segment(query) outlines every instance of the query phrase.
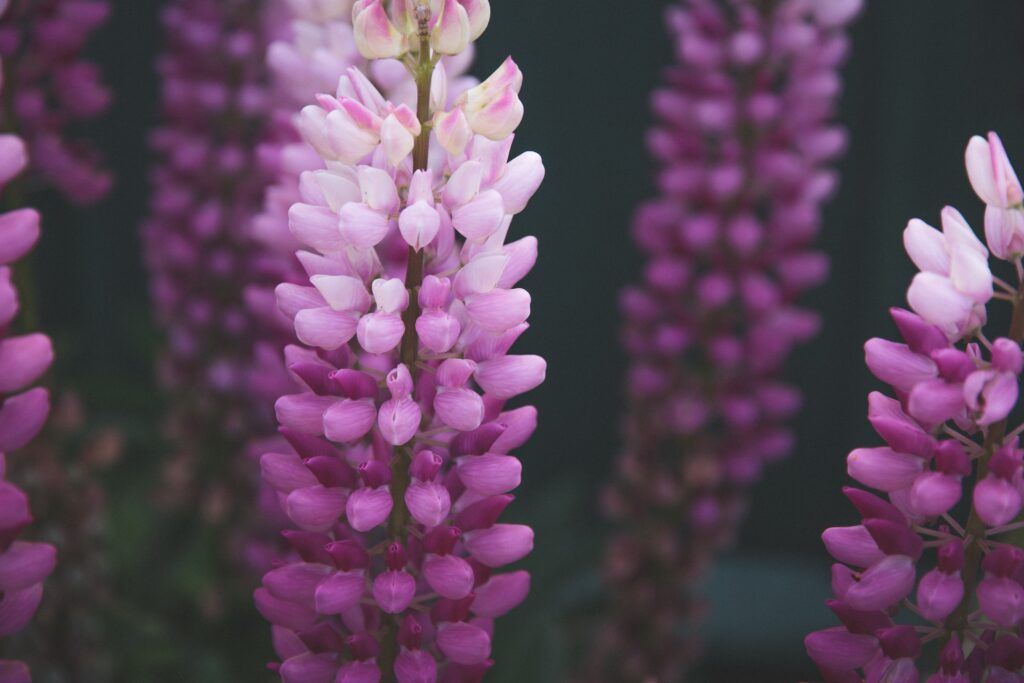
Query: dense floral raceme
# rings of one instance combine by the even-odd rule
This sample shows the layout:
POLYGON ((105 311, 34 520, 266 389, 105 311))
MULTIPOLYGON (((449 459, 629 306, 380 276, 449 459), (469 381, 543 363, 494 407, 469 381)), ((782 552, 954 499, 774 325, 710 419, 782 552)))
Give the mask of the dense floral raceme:
MULTIPOLYGON (((43 427, 49 412, 49 393, 41 387, 28 388, 46 372, 53 360, 52 344, 48 336, 38 333, 14 334, 13 329, 19 309, 19 298, 14 283, 15 262, 25 257, 39 238, 39 214, 31 209, 19 209, 0 215, 0 638, 5 638, 21 630, 33 616, 42 598, 44 579, 54 570, 57 550, 51 545, 17 540, 20 532, 32 521, 26 494, 6 479, 6 455, 27 446, 43 427)), ((27 148, 23 141, 12 135, 0 135, 0 186, 7 186, 28 164, 27 148)), ((0 680, 16 683, 27 683, 30 679, 27 667, 20 662, 0 661, 0 680)))
POLYGON ((46 594, 31 629, 26 629, 12 641, 12 650, 31 662, 36 681, 104 681, 112 679, 114 663, 104 619, 113 608, 111 577, 104 549, 109 541, 106 531, 106 498, 99 476, 121 456, 124 438, 115 429, 87 427, 84 406, 76 393, 65 392, 55 399, 52 414, 45 430, 18 454, 9 465, 10 476, 28 493, 37 520, 33 527, 35 537, 55 544, 61 560, 46 582, 46 594))
POLYGON ((911 310, 892 309, 900 340, 872 339, 865 345, 867 367, 890 390, 869 394, 868 419, 885 444, 853 450, 846 459, 849 476, 868 489, 849 488, 844 491, 862 519, 858 525, 826 529, 822 539, 833 558, 831 608, 843 625, 808 635, 805 646, 828 682, 867 681, 917 682, 926 673, 928 683, 1020 680, 1024 672, 1024 640, 1019 629, 1024 616, 1024 553, 1016 535, 1024 490, 1019 426, 1013 410, 1018 402, 1024 332, 1024 193, 997 135, 973 138, 967 147, 966 164, 972 186, 987 206, 985 217, 986 248, 961 214, 949 206, 941 212, 941 231, 915 218, 904 231, 905 250, 919 271, 906 294, 911 310), (985 331, 989 309, 1003 304, 1012 309, 1011 322, 990 338, 985 331), (909 613, 905 624, 896 621, 903 606, 909 613), (1004 270, 1014 285, 997 276, 1004 270))
POLYGON ((828 164, 844 149, 845 133, 831 123, 841 88, 838 70, 848 50, 845 26, 859 10, 859 1, 793 0, 774 2, 687 0, 671 6, 666 15, 678 62, 665 72, 665 86, 653 93, 652 106, 658 122, 648 136, 649 149, 661 168, 656 178, 662 196, 641 206, 634 217, 634 239, 647 258, 642 282, 623 291, 624 343, 629 359, 628 400, 623 449, 604 506, 618 529, 607 550, 605 573, 611 596, 610 616, 600 630, 585 680, 676 681, 699 650, 696 633, 702 608, 693 590, 717 550, 730 542, 745 510, 745 491, 757 481, 764 465, 788 455, 794 439, 784 422, 800 408, 800 392, 782 381, 782 369, 792 350, 818 332, 818 316, 798 305, 800 295, 826 278, 829 262, 811 246, 819 230, 821 207, 838 182, 828 164))
MULTIPOLYGON (((398 60, 367 60, 357 49, 352 23, 352 0, 287 0, 280 5, 277 20, 289 26, 288 34, 270 44, 267 54, 272 86, 271 125, 258 153, 262 168, 273 181, 265 191, 263 209, 252 221, 251 236, 260 248, 261 273, 273 273, 273 282, 308 283, 308 277, 295 253, 302 246, 289 229, 288 211, 293 204, 301 202, 300 181, 304 172, 325 169, 325 160, 303 139, 298 129, 298 114, 303 107, 314 102, 317 94, 335 91, 340 78, 351 68, 358 68, 394 103, 415 107, 416 85, 407 68, 398 60)), ((281 349, 294 335, 292 321, 278 311, 272 283, 260 282, 249 285, 244 293, 250 309, 262 326, 256 342, 251 388, 268 405, 295 386, 284 368, 281 349)), ((449 81, 448 102, 478 82, 471 77, 462 75, 472 59, 472 45, 460 54, 442 59, 449 81)), ((247 550, 251 565, 265 570, 277 547, 267 542, 266 533, 250 534, 247 550)), ((289 448, 286 441, 279 439, 257 438, 249 450, 257 457, 268 451, 289 448)), ((263 495, 266 511, 272 515, 278 506, 271 489, 263 495)))
MULTIPOLYGON (((255 485, 243 454, 249 437, 274 431, 271 407, 256 399, 252 390, 253 340, 262 327, 244 299, 247 284, 274 281, 274 270, 260 259, 261 250, 250 234, 250 221, 259 210, 268 176, 260 171, 256 149, 266 133, 269 99, 265 57, 269 39, 262 0, 175 0, 162 11, 167 45, 157 67, 162 80, 163 124, 152 134, 152 145, 160 160, 152 172, 151 214, 142 230, 156 315, 168 338, 159 373, 172 402, 165 429, 172 449, 160 498, 166 503, 188 511, 197 510, 216 528, 235 529, 238 516, 246 516, 255 485)), ((236 556, 235 548, 226 548, 227 555, 236 556)))
POLYGON ((530 577, 523 571, 498 571, 531 551, 534 533, 526 526, 499 521, 521 479, 521 463, 510 453, 526 441, 537 424, 533 407, 506 408, 507 401, 541 384, 547 367, 540 357, 508 353, 528 325, 530 294, 514 286, 533 267, 538 245, 532 236, 506 243, 513 216, 523 210, 545 175, 540 157, 530 151, 509 160, 514 131, 522 118, 521 73, 510 59, 482 84, 452 99, 442 57, 462 54, 489 23, 490 5, 480 0, 393 1, 386 10, 379 0, 361 0, 353 5, 354 37, 361 54, 370 59, 399 59, 412 74, 417 88, 413 106, 386 100, 360 69, 350 69, 332 94, 303 109, 298 128, 323 160, 325 168, 301 174, 301 201, 290 209, 291 231, 304 248, 297 255, 306 275, 303 283, 284 283, 276 289, 281 310, 292 319, 299 342, 286 349, 288 367, 302 390, 282 397, 276 406, 282 432, 292 450, 264 454, 261 469, 295 528, 285 534, 296 556, 268 573, 255 597, 258 609, 273 623, 280 678, 288 683, 346 681, 479 681, 489 667, 493 622, 525 599, 530 577))
POLYGON ((68 137, 68 125, 94 118, 108 108, 110 96, 96 65, 84 59, 81 54, 85 43, 106 20, 110 10, 108 0, 10 0, 0 3, 0 55, 4 60, 4 78, 11 91, 3 113, 5 129, 16 129, 26 142, 30 152, 31 164, 27 179, 31 186, 52 186, 74 202, 88 204, 103 198, 111 188, 111 176, 101 163, 98 152, 85 141, 68 137))

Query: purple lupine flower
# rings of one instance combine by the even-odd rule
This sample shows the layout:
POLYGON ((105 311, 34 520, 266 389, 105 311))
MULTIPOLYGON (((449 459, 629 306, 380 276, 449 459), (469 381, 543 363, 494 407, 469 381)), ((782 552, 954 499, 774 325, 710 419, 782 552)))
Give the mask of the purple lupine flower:
POLYGON ((299 129, 325 162, 325 168, 304 173, 300 185, 303 201, 290 208, 291 231, 306 249, 297 253, 307 281, 279 285, 278 300, 301 342, 286 349, 287 366, 302 389, 277 401, 277 416, 292 451, 265 454, 261 471, 297 530, 284 533, 297 556, 267 574, 255 597, 258 609, 273 623, 282 681, 477 681, 489 669, 493 622, 525 599, 530 577, 525 571, 496 572, 531 552, 534 532, 527 526, 499 521, 521 478, 521 465, 511 452, 526 441, 537 424, 533 407, 506 408, 506 401, 540 385, 547 369, 542 358, 507 354, 527 326, 529 295, 514 287, 536 261, 536 239, 527 237, 505 244, 513 216, 522 210, 544 177, 540 156, 527 152, 509 162, 513 131, 519 120, 522 74, 510 59, 488 80, 448 102, 446 71, 437 66, 442 56, 462 52, 484 29, 490 16, 487 0, 449 0, 439 3, 394 2, 387 11, 378 0, 358 0, 352 9, 356 43, 366 58, 403 58, 417 84, 416 108, 387 100, 360 70, 349 69, 333 96, 324 94, 299 117, 299 129))
MULTIPOLYGON (((0 638, 5 638, 21 630, 33 616, 42 598, 44 579, 54 570, 57 550, 51 545, 17 540, 20 532, 32 521, 27 496, 6 479, 6 454, 25 447, 41 431, 49 412, 49 393, 42 387, 29 388, 46 372, 53 360, 52 344, 47 336, 39 333, 13 334, 12 327, 19 309, 18 295, 13 282, 13 267, 32 249, 39 236, 39 214, 32 209, 20 209, 0 215, 0 638)), ((25 142, 13 135, 1 135, 0 140, 0 185, 6 185, 26 168, 28 160, 25 142)), ((29 681, 28 668, 20 662, 1 661, 0 676, 3 680, 29 681)))
POLYGON ((831 575, 835 598, 827 603, 843 625, 810 634, 804 642, 826 681, 920 681, 919 660, 927 644, 934 642, 939 666, 927 676, 928 683, 1017 680, 1024 674, 1024 643, 1019 630, 1024 614, 1024 553, 1009 534, 1022 526, 1017 520, 1024 503, 1024 450, 1010 416, 1018 402, 1020 377, 1024 362, 1024 301, 1019 226, 1024 224, 1024 194, 997 135, 971 139, 966 156, 968 174, 979 197, 986 202, 986 248, 960 213, 948 206, 941 212, 942 232, 915 218, 904 231, 904 247, 918 269, 906 296, 912 310, 891 310, 901 341, 872 339, 864 346, 868 370, 892 388, 891 395, 873 391, 868 400, 868 419, 886 445, 854 449, 846 460, 849 475, 879 495, 851 487, 843 490, 861 517, 860 525, 824 531, 826 550, 837 560, 831 575), (990 341, 985 332, 988 310, 1002 301, 1012 305, 1012 317, 1007 334, 990 341), (1015 267, 1019 284, 1015 287, 992 274, 990 255, 1015 267), (896 625, 902 606, 915 614, 914 625, 896 625))
MULTIPOLYGON (((175 0, 162 11, 167 46, 157 65, 162 82, 162 123, 150 137, 159 162, 151 171, 153 190, 149 215, 142 232, 156 317, 168 340, 160 360, 159 375, 170 402, 164 430, 170 450, 158 499, 167 508, 192 513, 224 535, 222 567, 235 566, 251 536, 248 524, 256 515, 251 506, 258 485, 245 453, 250 438, 274 432, 271 405, 254 381, 253 368, 267 355, 253 344, 262 337, 263 323, 247 304, 245 290, 250 284, 274 282, 277 272, 261 259, 262 249, 252 237, 248 226, 259 209, 269 176, 259 166, 257 148, 266 135, 271 102, 265 54, 273 33, 262 0, 175 0)), ((226 590, 210 584, 199 599, 205 614, 219 616, 226 590)))
POLYGON ((12 93, 10 106, 4 112, 6 127, 17 129, 26 142, 32 160, 28 180, 37 185, 52 186, 75 203, 88 204, 102 199, 111 188, 112 176, 102 163, 98 151, 84 140, 68 138, 66 128, 71 124, 92 119, 108 108, 111 98, 96 65, 82 58, 82 49, 94 31, 106 21, 110 8, 108 0, 10 0, 0 4, 0 54, 5 64, 5 78, 12 93))
POLYGON ((610 615, 600 630, 584 680, 678 680, 697 653, 695 629, 703 612, 693 588, 719 549, 730 543, 745 510, 747 489, 757 481, 764 466, 789 454, 795 439, 784 423, 800 408, 800 392, 783 382, 782 369, 793 348, 817 334, 818 316, 798 305, 800 295, 826 278, 829 261, 811 246, 819 230, 822 206, 838 181, 828 164, 845 148, 845 132, 832 124, 841 85, 837 71, 848 51, 844 28, 857 12, 860 2, 727 2, 687 0, 672 5, 666 16, 679 62, 666 71, 666 85, 654 93, 651 104, 659 123, 649 132, 648 147, 661 167, 656 180, 663 196, 642 205, 634 216, 633 237, 648 258, 642 282, 623 291, 624 344, 629 357, 628 402, 623 451, 604 505, 620 529, 607 548, 605 574, 611 597, 610 615))
MULTIPOLYGON (((256 344, 250 387, 268 406, 294 388, 281 358, 281 350, 294 336, 292 321, 278 310, 273 285, 283 282, 308 283, 308 277, 295 253, 302 246, 289 230, 289 208, 302 200, 300 184, 303 173, 325 169, 325 161, 304 141, 296 126, 299 110, 316 100, 317 94, 334 91, 347 68, 361 69, 390 101, 415 107, 416 85, 407 68, 396 60, 367 60, 357 49, 352 22, 352 1, 312 2, 305 0, 287 0, 276 20, 290 26, 290 34, 271 43, 267 52, 273 96, 270 128, 257 153, 262 166, 273 182, 266 188, 262 211, 253 218, 250 231, 259 248, 260 273, 271 277, 249 284, 244 293, 250 311, 262 325, 256 344)), ((444 57, 442 63, 448 78, 448 102, 478 83, 463 73, 472 61, 472 45, 459 55, 444 57)), ((277 551, 263 533, 250 538, 247 552, 253 566, 265 572, 277 551)), ((279 438, 256 438, 249 451, 256 455, 290 448, 285 439, 279 438)), ((273 491, 263 491, 264 511, 271 519, 280 514, 273 491)))

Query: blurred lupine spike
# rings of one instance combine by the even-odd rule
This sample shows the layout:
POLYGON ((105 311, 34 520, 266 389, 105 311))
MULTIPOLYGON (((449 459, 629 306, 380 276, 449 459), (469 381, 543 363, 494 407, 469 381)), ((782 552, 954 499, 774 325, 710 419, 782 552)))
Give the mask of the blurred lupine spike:
MULTIPOLYGON (((258 0, 173 0, 161 10, 166 45, 157 65, 161 83, 162 121, 149 138, 157 160, 151 171, 152 188, 149 216, 141 229, 155 315, 167 338, 158 372, 169 403, 164 429, 170 451, 157 502, 215 529, 223 556, 217 559, 221 568, 237 568, 249 538, 245 527, 256 515, 251 512, 257 486, 252 459, 246 458, 246 442, 254 436, 274 434, 274 420, 267 396, 284 382, 283 373, 255 373, 269 352, 257 345, 265 324, 248 306, 246 286, 276 282, 277 272, 250 233, 250 222, 259 209, 269 177, 258 164, 257 147, 266 134, 271 102, 265 54, 274 27, 263 12, 268 4, 258 0)), ((219 617, 225 604, 244 601, 244 593, 223 584, 202 586, 196 598, 207 616, 219 617)), ((224 582, 226 575, 209 572, 211 582, 224 582)))
POLYGON ((1024 641, 1018 630, 1024 618, 1024 553, 1011 535, 1022 508, 1022 451, 1012 415, 1018 402, 1024 332, 1024 284, 1021 279, 1021 235, 1001 228, 1024 223, 1021 187, 998 136, 972 138, 966 152, 966 169, 977 194, 986 204, 987 250, 961 214, 948 206, 942 212, 942 233, 915 218, 903 234, 907 254, 919 270, 906 294, 913 312, 895 308, 891 313, 904 343, 872 339, 865 346, 868 369, 892 389, 893 399, 875 391, 869 399, 869 418, 887 446, 855 449, 847 458, 848 472, 857 482, 887 494, 891 506, 863 491, 846 490, 864 520, 861 526, 826 530, 823 536, 827 550, 835 558, 832 607, 844 625, 810 634, 804 643, 827 683, 866 680, 918 681, 923 644, 937 643, 938 669, 927 676, 928 683, 1020 679, 1024 672, 1024 641), (1013 308, 1007 335, 989 342, 984 330, 990 308, 1003 299, 1013 308), (990 255, 1016 268, 1017 287, 993 278, 990 255), (915 625, 891 625, 905 605, 915 625), (993 210, 1007 214, 998 231, 989 228, 993 210), (873 510, 886 509, 884 535, 873 510), (849 532, 867 528, 869 535, 849 532))
MULTIPOLYGON (((0 215, 0 298, 5 304, 0 308, 0 640, 23 629, 35 614, 43 595, 43 582, 55 569, 57 552, 53 545, 18 540, 21 531, 33 522, 28 499, 24 492, 8 481, 7 455, 29 445, 42 429, 49 413, 49 394, 45 388, 32 387, 48 369, 53 360, 53 349, 49 337, 36 333, 17 335, 11 331, 20 307, 12 271, 20 266, 16 262, 25 258, 39 237, 39 215, 32 210, 24 209, 0 215)), ((0 177, 5 185, 25 170, 29 161, 25 143, 16 135, 0 134, 0 177)), ((5 680, 30 681, 27 667, 20 662, 0 661, 0 676, 5 680)))
MULTIPOLYGON (((634 240, 647 259, 642 282, 622 292, 623 341, 629 360, 624 442, 615 478, 605 495, 605 510, 618 528, 606 551, 605 575, 610 595, 610 616, 601 624, 580 681, 679 681, 699 653, 699 627, 704 611, 695 587, 719 550, 730 544, 745 513, 748 489, 757 481, 764 466, 788 455, 795 439, 784 423, 800 408, 800 392, 783 382, 784 363, 796 347, 818 333, 818 315, 799 306, 800 296, 828 276, 828 258, 812 246, 821 223, 821 208, 838 183, 830 166, 845 148, 845 132, 833 123, 841 87, 838 71, 848 52, 846 25, 857 13, 861 2, 782 0, 778 2, 684 0, 672 4, 665 15, 678 59, 650 101, 658 122, 648 135, 648 148, 660 167, 655 180, 663 196, 639 206, 633 224, 634 240)), ((864 528, 837 535, 833 542, 853 553, 871 537, 864 528)), ((512 109, 490 93, 476 96, 484 111, 512 109)), ((512 63, 494 81, 517 90, 512 63)), ((467 113, 475 111, 473 94, 468 95, 467 113)))
POLYGON ((302 134, 324 160, 298 180, 301 202, 291 207, 291 231, 308 251, 299 253, 304 280, 278 286, 278 302, 307 346, 291 345, 285 353, 300 391, 279 399, 276 413, 297 454, 263 456, 264 480, 275 489, 283 510, 303 534, 287 533, 298 554, 267 574, 255 597, 258 609, 275 625, 281 680, 478 681, 490 666, 492 622, 524 600, 530 582, 525 572, 498 573, 494 570, 522 559, 533 547, 531 528, 498 521, 519 481, 521 465, 509 451, 525 442, 536 424, 532 407, 504 410, 505 401, 536 387, 544 380, 545 362, 534 356, 506 356, 529 316, 529 296, 514 287, 532 266, 534 250, 504 244, 514 215, 523 209, 544 176, 543 164, 531 153, 527 166, 508 160, 512 130, 495 142, 470 130, 459 153, 446 152, 427 125, 475 84, 465 79, 451 79, 466 55, 441 56, 486 24, 487 2, 391 3, 389 15, 378 1, 364 0, 355 5, 357 43, 374 57, 408 41, 407 65, 416 83, 408 103, 386 99, 359 69, 348 69, 333 96, 321 94, 297 121, 302 134), (437 34, 425 41, 430 26, 450 30, 430 8, 457 17, 458 38, 437 34), (412 9, 428 15, 409 20, 412 9))
POLYGON ((83 49, 96 30, 106 22, 110 11, 109 0, 76 0, 56 2, 51 0, 11 0, 0 5, 0 56, 4 61, 4 77, 11 94, 2 116, 5 129, 18 131, 26 143, 32 160, 26 178, 29 188, 52 187, 77 204, 92 204, 104 198, 112 187, 112 177, 95 148, 85 140, 70 137, 68 128, 75 124, 93 119, 110 107, 111 95, 96 64, 83 58, 83 49))

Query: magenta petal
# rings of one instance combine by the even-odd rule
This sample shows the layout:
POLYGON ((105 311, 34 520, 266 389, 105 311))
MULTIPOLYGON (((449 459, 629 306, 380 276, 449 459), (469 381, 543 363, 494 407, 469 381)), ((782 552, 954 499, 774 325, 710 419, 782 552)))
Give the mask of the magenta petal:
POLYGON ((374 582, 373 589, 373 598, 384 612, 390 614, 399 614, 408 608, 416 594, 416 582, 414 578, 404 571, 389 571, 378 575, 374 582))
POLYGON ((393 399, 385 402, 381 407, 377 417, 377 423, 382 435, 387 442, 395 446, 401 446, 411 441, 418 431, 422 417, 421 409, 417 403, 411 399, 406 398, 398 400, 393 399))
POLYGON ((45 422, 49 412, 49 392, 42 388, 35 388, 20 394, 6 398, 0 406, 0 452, 8 452, 22 448, 38 434, 45 422))
POLYGON ((324 488, 322 485, 294 490, 287 496, 285 506, 286 511, 290 519, 301 528, 310 531, 328 531, 338 520, 346 508, 348 494, 344 489, 336 488, 324 488))
POLYGON ((322 415, 322 433, 330 440, 337 443, 344 443, 360 439, 370 432, 377 418, 377 410, 372 399, 345 399, 340 401, 332 400, 330 407, 322 415))
POLYGON ((916 577, 915 566, 911 558, 899 555, 887 557, 868 569, 862 574, 861 579, 847 590, 844 599, 853 608, 862 611, 871 611, 885 609, 897 603, 907 596, 913 588, 916 577))
POLYGON ((519 460, 513 456, 489 454, 477 456, 465 456, 458 459, 457 470, 461 481, 471 490, 481 495, 486 496, 502 494, 511 491, 519 486, 521 482, 522 466, 519 460))
POLYGON ((805 639, 805 647, 811 659, 820 666, 830 669, 849 670, 863 666, 879 652, 878 640, 873 636, 849 633, 843 626, 810 633, 805 639))
POLYGON ((450 494, 447 488, 439 484, 428 482, 413 482, 406 491, 405 498, 406 505, 413 518, 419 523, 429 528, 438 526, 448 517, 452 504, 450 494))
POLYGON ((471 431, 479 427, 483 420, 485 409, 483 401, 479 394, 467 388, 461 387, 453 389, 444 389, 438 392, 434 400, 434 408, 438 418, 446 425, 459 431, 471 431))
POLYGON ((292 630, 303 630, 311 627, 317 622, 317 615, 315 611, 293 602, 274 597, 266 588, 258 588, 254 594, 254 599, 257 610, 271 623, 292 630))
POLYGON ((539 356, 504 356, 479 363, 475 373, 476 380, 486 393, 495 398, 508 399, 536 388, 544 381, 546 373, 546 362, 539 356))
POLYGON ((910 505, 917 514, 927 517, 937 516, 949 511, 959 500, 962 493, 962 486, 960 477, 934 472, 927 472, 920 475, 914 482, 909 495, 910 505))
POLYGON ((338 671, 333 683, 378 683, 381 679, 381 671, 376 663, 369 661, 358 661, 345 664, 338 671))
POLYGON ((43 597, 43 587, 40 582, 24 589, 7 593, 0 600, 0 637, 6 637, 21 630, 30 620, 35 613, 43 597))
POLYGON ((0 554, 0 591, 5 593, 18 591, 29 587, 42 581, 51 574, 56 565, 57 553, 56 548, 50 544, 22 542, 14 542, 4 553, 0 554))
POLYGON ((316 587, 314 593, 314 600, 316 611, 321 614, 339 614, 358 605, 366 590, 366 580, 361 572, 336 572, 323 579, 316 587))
POLYGON ((438 556, 428 553, 423 563, 423 575, 429 585, 441 596, 455 600, 460 600, 469 595, 473 588, 475 579, 473 569, 464 559, 451 555, 438 556))
POLYGON ((399 683, 435 683, 437 679, 437 663, 429 653, 417 650, 413 651, 403 650, 395 660, 395 674, 399 683))
POLYGON ((465 546, 473 557, 488 567, 498 567, 515 562, 529 554, 533 548, 534 531, 526 525, 497 524, 489 528, 470 532, 464 535, 465 546))
POLYGON ((367 532, 382 524, 388 519, 393 507, 393 501, 388 487, 383 486, 373 489, 365 488, 354 491, 349 497, 346 506, 346 515, 349 522, 354 529, 361 532, 367 532))
POLYGON ((911 486, 923 469, 924 461, 917 457, 896 452, 886 447, 856 449, 850 453, 847 459, 848 472, 851 477, 864 485, 884 491, 891 492, 911 486))
POLYGON ((1001 526, 1008 523, 1015 518, 1022 508, 1022 500, 1020 492, 1014 484, 991 474, 976 484, 973 497, 974 507, 982 521, 989 526, 1001 526))
POLYGON ((274 597, 299 604, 314 609, 314 593, 318 585, 330 573, 331 568, 326 565, 301 562, 297 562, 284 565, 267 573, 263 578, 263 585, 274 597))
POLYGON ((959 573, 948 574, 936 569, 923 576, 917 589, 917 606, 923 616, 927 619, 935 621, 943 620, 959 606, 964 594, 964 585, 959 573))
POLYGON ((530 576, 528 572, 522 571, 494 575, 488 581, 474 589, 475 597, 471 608, 474 614, 488 618, 497 618, 503 616, 523 602, 530 590, 530 576))
POLYGON ((333 683, 337 667, 335 663, 335 655, 327 653, 323 654, 303 653, 283 662, 279 671, 282 683, 333 683))
POLYGON ((38 212, 33 209, 20 209, 0 215, 0 265, 10 264, 20 259, 28 253, 39 239, 40 231, 39 225, 40 219, 38 212))
POLYGON ((490 636, 484 630, 473 624, 463 622, 459 623, 443 623, 438 626, 437 645, 444 654, 455 663, 469 665, 481 663, 490 656, 491 648, 490 636))
POLYGON ((982 611, 997 624, 1008 628, 1016 626, 1024 617, 1024 590, 1019 583, 1009 578, 1004 578, 988 575, 980 583, 977 588, 978 601, 982 611))
POLYGON ((858 567, 868 567, 882 560, 885 555, 878 547, 868 530, 862 525, 848 527, 835 527, 827 529, 822 535, 822 539, 829 554, 838 561, 858 567))

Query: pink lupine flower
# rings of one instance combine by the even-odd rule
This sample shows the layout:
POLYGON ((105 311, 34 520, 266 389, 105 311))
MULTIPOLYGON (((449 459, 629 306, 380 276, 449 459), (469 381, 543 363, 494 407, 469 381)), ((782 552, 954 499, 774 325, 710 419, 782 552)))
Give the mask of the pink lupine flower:
MULTIPOLYGON (((37 436, 49 414, 49 395, 46 389, 32 386, 47 371, 53 360, 53 348, 48 336, 34 333, 19 336, 12 334, 11 326, 19 310, 18 294, 14 286, 12 271, 33 247, 39 236, 39 216, 33 209, 22 209, 0 215, 0 304, 0 639, 9 636, 23 629, 35 614, 43 595, 43 581, 53 572, 56 562, 56 548, 49 544, 18 541, 18 535, 32 520, 26 494, 7 480, 7 454, 26 446, 37 436)), ((29 160, 25 143, 13 134, 0 135, 0 182, 6 185, 26 169, 29 160)), ((20 662, 2 661, 0 665, 0 673, 14 680, 30 680, 27 667, 20 662)))
POLYGON ((524 557, 534 546, 530 527, 499 521, 521 479, 522 464, 509 452, 523 443, 537 425, 533 408, 504 409, 505 401, 537 386, 545 376, 542 358, 507 355, 530 316, 530 296, 515 286, 536 260, 536 244, 527 238, 506 245, 512 220, 539 185, 544 167, 530 154, 528 167, 510 160, 511 129, 498 141, 470 132, 459 154, 432 143, 431 120, 458 105, 439 57, 468 41, 487 22, 487 2, 438 2, 431 6, 363 0, 354 6, 356 42, 369 58, 404 52, 418 89, 433 96, 416 99, 416 110, 386 98, 370 80, 376 69, 348 68, 334 95, 320 94, 298 117, 298 128, 324 161, 301 175, 297 187, 302 201, 290 208, 292 233, 305 249, 297 254, 303 275, 277 287, 278 303, 309 350, 292 347, 287 366, 301 390, 277 401, 278 419, 293 451, 263 455, 263 476, 302 535, 286 534, 295 555, 267 574, 255 597, 258 609, 275 625, 282 680, 397 681, 477 680, 490 665, 492 620, 525 599, 529 581, 525 573, 495 571, 524 557))
MULTIPOLYGON (((700 616, 694 587, 719 548, 729 543, 745 513, 746 493, 766 465, 788 455, 795 439, 784 424, 800 409, 800 393, 782 381, 784 365, 792 350, 818 333, 818 316, 798 305, 802 295, 827 277, 829 260, 811 246, 820 228, 821 207, 837 183, 830 164, 845 148, 845 131, 833 125, 839 89, 837 70, 847 55, 846 25, 860 3, 845 2, 832 13, 816 2, 728 3, 715 0, 686 0, 673 4, 666 16, 678 60, 650 101, 658 122, 648 135, 648 146, 659 167, 656 181, 662 196, 637 208, 632 236, 647 259, 641 282, 622 293, 623 343, 630 359, 624 445, 615 479, 605 498, 606 513, 623 527, 607 548, 605 571, 612 598, 611 617, 603 624, 582 680, 680 680, 698 653, 696 631, 700 616)), ((509 62, 479 88, 468 92, 463 108, 472 128, 484 133, 516 119, 517 68, 509 62)), ((880 555, 866 529, 856 529, 832 539, 847 552, 880 555)), ((494 368, 480 369, 485 382, 494 368)), ((522 173, 528 173, 530 160, 522 160, 522 173)))
MULTIPOLYGON (((73 124, 95 118, 108 108, 111 98, 97 66, 82 57, 83 48, 94 32, 105 23, 110 12, 109 0, 75 0, 68 2, 40 2, 36 0, 12 0, 0 4, 0 57, 4 59, 6 84, 11 90, 11 114, 29 150, 31 162, 26 179, 30 186, 53 187, 73 202, 87 205, 99 201, 110 191, 112 176, 101 162, 99 153, 85 141, 70 138, 67 129, 73 124)), ((14 124, 8 120, 5 124, 10 129, 14 124)))
MULTIPOLYGON (((920 270, 907 294, 915 313, 895 308, 891 313, 904 343, 875 339, 865 345, 867 365, 875 377, 892 387, 893 399, 875 391, 869 398, 869 419, 887 446, 855 449, 847 459, 849 474, 861 484, 887 494, 889 501, 857 489, 844 490, 863 520, 859 526, 827 529, 822 537, 829 553, 838 561, 833 570, 834 601, 828 603, 844 625, 808 635, 804 644, 826 681, 882 680, 919 681, 917 663, 925 645, 939 635, 938 670, 927 677, 928 683, 1017 679, 1024 668, 1024 641, 1013 630, 1024 620, 1024 553, 1006 534, 1019 528, 1024 451, 1010 420, 1018 400, 1024 335, 1024 286, 1001 283, 996 296, 987 253, 1020 266, 1020 253, 999 246, 1004 236, 987 230, 988 251, 975 236, 959 213, 948 207, 943 211, 943 233, 912 220, 903 237, 907 253, 920 270), (1014 311, 1008 334, 990 343, 982 331, 996 298, 1010 300, 1014 311), (909 605, 925 624, 905 627, 892 623, 902 605, 909 605), (937 560, 918 564, 936 548, 937 560), (961 644, 970 644, 967 657, 961 644), (968 518, 955 519, 964 510, 968 518)), ((994 133, 989 144, 976 137, 967 148, 967 168, 979 196, 1006 211, 1024 212, 1014 194, 1016 178, 994 133)))

